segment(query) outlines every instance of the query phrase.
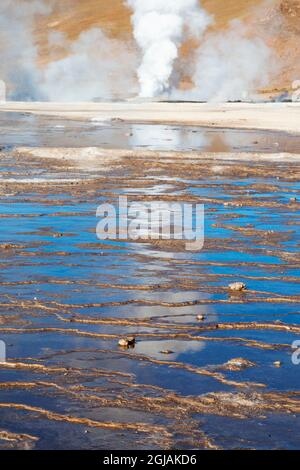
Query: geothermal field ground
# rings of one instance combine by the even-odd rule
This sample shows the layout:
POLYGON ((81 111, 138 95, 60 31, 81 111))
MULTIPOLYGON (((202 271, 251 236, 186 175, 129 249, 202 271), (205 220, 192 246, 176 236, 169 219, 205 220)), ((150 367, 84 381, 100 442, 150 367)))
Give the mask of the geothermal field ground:
POLYGON ((6 343, 6 361, 0 362, 0 449, 297 449, 300 437, 300 356, 291 345, 300 339, 300 256, 299 252, 300 204, 300 103, 219 104, 131 102, 114 103, 62 104, 8 102, 0 105, 1 168, 0 187, 0 339, 6 343), (205 237, 203 250, 187 251, 185 241, 144 239, 99 240, 96 235, 96 208, 103 203, 117 204, 121 195, 135 202, 155 202, 205 204, 205 237), (135 344, 128 348, 120 347, 119 340, 134 336, 135 344), (246 284, 246 290, 230 290, 228 286, 235 282, 246 284))

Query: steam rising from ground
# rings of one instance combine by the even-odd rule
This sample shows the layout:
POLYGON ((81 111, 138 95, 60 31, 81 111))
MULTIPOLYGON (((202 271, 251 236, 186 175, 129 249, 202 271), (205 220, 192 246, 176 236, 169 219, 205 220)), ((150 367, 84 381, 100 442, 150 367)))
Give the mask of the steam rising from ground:
POLYGON ((261 38, 247 38, 245 26, 241 23, 237 21, 233 21, 227 31, 219 33, 213 33, 209 34, 204 42, 198 49, 195 56, 195 68, 193 76, 194 88, 190 93, 193 99, 220 102, 231 100, 244 100, 253 97, 257 91, 268 84, 271 72, 275 69, 272 54, 270 49, 261 38))
POLYGON ((109 38, 98 28, 93 28, 82 33, 77 40, 69 44, 66 36, 52 34, 49 40, 67 49, 67 56, 60 60, 51 62, 44 71, 44 80, 41 87, 44 94, 50 101, 88 101, 99 99, 124 98, 130 90, 136 90, 135 81, 135 74, 136 64, 135 55, 129 47, 123 42, 109 38))
POLYGON ((211 17, 201 8, 198 0, 127 0, 128 6, 133 9, 134 13, 132 19, 134 31, 134 36, 142 52, 142 62, 138 70, 138 77, 140 85, 140 96, 149 98, 161 95, 170 91, 172 74, 175 62, 179 55, 179 49, 186 37, 191 36, 199 39, 211 21, 211 17))
POLYGON ((153 98, 167 93, 171 98, 194 99, 209 101, 223 101, 249 98, 261 87, 267 85, 272 68, 271 52, 262 39, 246 37, 246 26, 237 21, 233 21, 227 31, 218 33, 207 32, 203 40, 203 35, 213 20, 201 7, 198 0, 127 0, 127 4, 134 10, 132 21, 134 29, 134 36, 142 52, 142 62, 138 70, 141 97, 153 98), (176 90, 176 78, 173 73, 176 60, 179 58, 179 49, 188 35, 198 40, 202 40, 193 59, 187 65, 193 84, 192 90, 184 93, 176 90))
POLYGON ((172 98, 193 99, 221 101, 250 98, 259 88, 268 84, 269 74, 272 70, 271 52, 262 39, 247 37, 244 25, 236 21, 232 22, 228 30, 218 33, 210 32, 209 27, 213 20, 200 5, 198 0, 124 0, 132 10, 133 34, 142 55, 139 66, 135 49, 131 43, 109 38, 100 28, 94 28, 84 31, 73 43, 61 32, 52 29, 47 37, 50 51, 50 61, 42 68, 39 63, 39 52, 34 39, 34 29, 39 15, 49 16, 53 7, 62 4, 57 0, 0 0, 0 78, 8 84, 8 98, 15 100, 86 101, 114 98, 118 99, 132 96, 138 92, 138 80, 140 88, 140 96, 146 98, 165 96, 172 98), (199 46, 192 56, 185 60, 185 75, 189 76, 193 84, 190 90, 183 92, 177 89, 178 79, 175 71, 181 60, 180 48, 188 38, 196 39, 199 46), (58 47, 60 51, 59 60, 54 52, 58 47))
POLYGON ((39 65, 38 49, 34 40, 34 32, 35 22, 39 15, 49 15, 57 0, 0 0, 0 78, 9 84, 8 97, 12 100, 89 101, 99 98, 105 99, 126 97, 130 91, 137 91, 135 84, 135 71, 136 67, 135 54, 130 47, 123 42, 109 38, 98 28, 92 28, 82 33, 77 40, 71 43, 63 33, 56 31, 49 32, 48 43, 50 48, 61 48, 66 58, 54 60, 41 69, 39 65))
POLYGON ((40 71, 37 66, 37 60, 38 52, 33 40, 33 30, 35 15, 46 15, 50 13, 51 9, 44 1, 38 0, 1 0, 0 7, 0 78, 10 85, 10 99, 19 100, 37 100, 41 98, 39 91, 40 75, 40 71))

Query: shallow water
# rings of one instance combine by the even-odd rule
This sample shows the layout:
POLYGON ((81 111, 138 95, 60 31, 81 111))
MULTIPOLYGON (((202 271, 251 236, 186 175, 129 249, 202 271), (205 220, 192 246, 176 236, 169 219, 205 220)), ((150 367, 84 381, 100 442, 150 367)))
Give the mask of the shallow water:
POLYGON ((0 137, 2 146, 88 147, 93 146, 108 148, 142 148, 156 150, 227 152, 254 152, 275 153, 279 152, 298 153, 300 146, 300 135, 293 135, 283 132, 231 129, 225 129, 191 126, 147 124, 129 124, 122 122, 101 121, 96 118, 86 121, 61 119, 56 117, 47 117, 25 113, 1 112, 0 117, 0 137))
MULTIPOLYGON (((300 268, 299 247, 300 207, 299 162, 234 161, 170 160, 161 156, 122 158, 111 161, 108 167, 82 171, 70 161, 45 160, 16 154, 12 148, 1 153, 0 214, 2 229, 0 233, 0 338, 7 344, 7 362, 0 365, 0 445, 5 448, 68 449, 106 449, 277 448, 294 449, 299 447, 300 368, 292 363, 292 342, 300 339, 300 268), (175 241, 99 241, 96 236, 96 207, 103 202, 116 202, 119 195, 128 195, 130 200, 167 201, 205 203, 205 246, 200 252, 186 251, 183 243, 175 241), (137 337, 135 348, 125 350, 118 347, 118 339, 129 334, 137 337), (234 281, 246 282, 247 291, 233 295, 226 286, 234 281), (238 357, 237 371, 226 363, 238 357), (199 314, 205 315, 203 321, 196 320, 199 314), (274 366, 275 361, 281 361, 281 367, 274 366)), ((26 116, 24 129, 20 133, 20 122, 8 122, 2 115, 3 144, 50 145, 105 145, 104 140, 117 145, 117 134, 124 133, 124 125, 118 125, 102 140, 101 130, 86 131, 85 124, 64 122, 64 130, 47 133, 54 123, 35 119, 30 131, 26 116)), ((133 145, 138 147, 182 149, 186 141, 159 139, 163 128, 173 137, 185 131, 164 126, 137 126, 133 145)), ((261 141, 270 149, 274 143, 270 135, 261 133, 261 141)), ((241 133, 238 148, 244 150, 249 145, 245 133, 241 133)))

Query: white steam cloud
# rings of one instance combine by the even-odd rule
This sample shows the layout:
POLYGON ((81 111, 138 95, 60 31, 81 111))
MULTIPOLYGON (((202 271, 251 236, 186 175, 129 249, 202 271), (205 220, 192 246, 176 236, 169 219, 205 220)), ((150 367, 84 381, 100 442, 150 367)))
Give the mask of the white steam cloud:
POLYGON ((134 12, 132 18, 135 39, 142 52, 142 62, 138 70, 141 97, 150 98, 167 95, 172 99, 178 99, 214 101, 242 100, 254 97, 257 90, 267 85, 274 67, 271 50, 261 38, 249 37, 247 33, 247 27, 239 21, 232 21, 228 30, 217 33, 207 30, 213 20, 200 5, 199 0, 127 0, 127 4, 134 12), (191 90, 184 92, 177 90, 174 70, 176 61, 180 60, 179 50, 188 35, 202 41, 191 61, 184 60, 186 70, 193 83, 191 90))
POLYGON ((10 99, 21 100, 34 100, 41 99, 41 95, 39 89, 40 75, 40 71, 37 65, 37 60, 38 52, 33 40, 33 30, 34 20, 36 15, 48 15, 51 10, 50 6, 43 1, 39 0, 0 0, 0 79, 4 80, 9 86, 9 95, 10 99))
POLYGON ((0 80, 7 82, 8 100, 86 101, 128 98, 139 92, 144 99, 166 96, 172 99, 222 101, 252 98, 258 89, 268 84, 270 75, 274 71, 271 52, 262 39, 249 36, 245 25, 234 20, 226 31, 214 32, 208 28, 214 20, 201 6, 198 0, 123 0, 132 10, 133 35, 142 55, 139 62, 132 43, 110 38, 99 28, 95 27, 82 32, 76 40, 72 41, 63 33, 49 27, 48 39, 49 57, 43 57, 43 67, 40 62, 39 51, 36 44, 35 29, 39 17, 50 15, 54 6, 62 8, 60 0, 0 0, 0 80), (180 48, 188 38, 195 38, 200 46, 188 57, 180 57, 180 48), (191 81, 191 90, 183 92, 177 89, 178 79, 177 72, 180 68, 191 81))
POLYGON ((210 33, 197 51, 195 57, 195 69, 193 75, 194 88, 189 94, 193 99, 220 102, 231 100, 245 100, 253 97, 257 91, 268 84, 271 72, 275 69, 271 50, 261 38, 249 38, 246 33, 245 26, 241 23, 237 21, 233 21, 228 30, 218 33, 210 33))
POLYGON ((42 67, 39 63, 39 52, 35 40, 35 26, 39 15, 47 16, 51 14, 54 5, 60 7, 58 0, 0 0, 0 77, 8 86, 8 96, 9 100, 34 101, 90 101, 99 99, 126 98, 130 94, 137 93, 136 76, 135 72, 137 67, 136 55, 130 45, 118 40, 108 38, 100 28, 92 28, 81 33, 77 40, 71 42, 63 33, 53 30, 48 33, 48 43, 50 51, 50 62, 42 67), (55 59, 55 50, 59 50, 62 59, 55 59))
POLYGON ((136 57, 131 48, 121 41, 108 38, 100 28, 93 28, 80 34, 76 41, 69 43, 65 35, 52 33, 49 38, 51 43, 66 49, 66 57, 49 63, 44 70, 41 88, 44 95, 51 101, 90 101, 100 99, 118 99, 127 97, 130 92, 137 91, 135 76, 136 64, 136 57))
POLYGON ((179 49, 188 35, 199 39, 211 21, 211 17, 201 8, 198 0, 127 0, 127 4, 134 11, 132 19, 135 39, 142 52, 142 62, 138 70, 138 77, 140 85, 140 96, 149 98, 161 95, 170 91, 171 85, 171 80, 175 62, 179 55, 179 49))

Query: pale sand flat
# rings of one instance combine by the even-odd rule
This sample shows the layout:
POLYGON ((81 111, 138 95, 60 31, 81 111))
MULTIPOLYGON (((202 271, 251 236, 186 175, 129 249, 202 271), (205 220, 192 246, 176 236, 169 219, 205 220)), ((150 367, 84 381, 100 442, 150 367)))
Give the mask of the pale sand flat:
POLYGON ((27 112, 40 115, 52 116, 82 120, 103 122, 119 119, 128 122, 178 124, 184 124, 213 127, 249 129, 260 129, 300 133, 300 103, 227 103, 223 104, 203 103, 138 102, 133 101, 126 102, 94 103, 65 103, 9 102, 0 104, 0 112, 27 112))

